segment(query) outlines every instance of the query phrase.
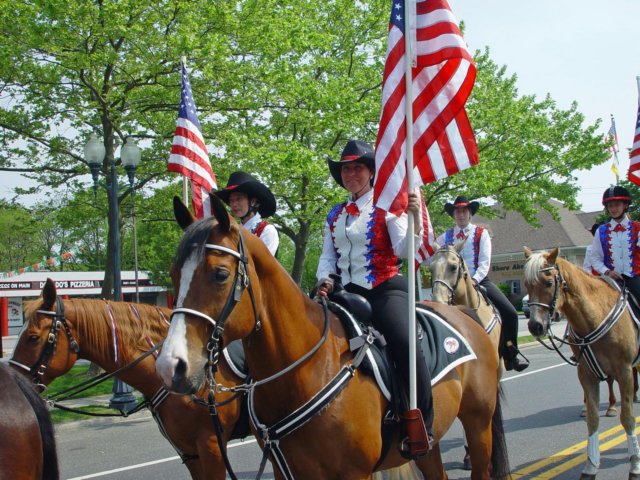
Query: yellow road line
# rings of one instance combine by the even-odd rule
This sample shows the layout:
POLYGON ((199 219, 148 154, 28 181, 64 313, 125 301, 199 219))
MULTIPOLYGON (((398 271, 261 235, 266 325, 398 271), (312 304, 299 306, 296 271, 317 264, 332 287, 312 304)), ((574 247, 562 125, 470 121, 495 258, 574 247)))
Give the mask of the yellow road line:
MULTIPOLYGON (((554 477, 549 475, 557 475, 574 467, 582 462, 586 461, 586 454, 584 451, 587 445, 587 440, 580 442, 552 455, 545 459, 540 460, 534 463, 512 473, 515 478, 524 477, 553 464, 560 464, 537 477, 531 477, 540 480, 552 478, 554 477)), ((626 441, 626 433, 621 425, 616 426, 599 434, 599 440, 602 442, 609 437, 622 433, 621 435, 601 444, 600 450, 605 451, 614 447, 626 441)), ((640 422, 640 417, 636 417, 636 423, 640 422)))

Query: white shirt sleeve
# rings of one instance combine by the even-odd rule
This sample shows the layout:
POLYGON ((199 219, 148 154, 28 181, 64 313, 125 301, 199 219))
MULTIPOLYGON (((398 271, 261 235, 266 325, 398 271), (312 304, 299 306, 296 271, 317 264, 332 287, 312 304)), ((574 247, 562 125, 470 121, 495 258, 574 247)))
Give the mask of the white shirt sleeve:
POLYGON ((337 273, 337 263, 338 259, 336 251, 333 244, 333 241, 328 223, 325 223, 325 228, 322 252, 320 257, 316 274, 317 279, 329 278, 329 274, 333 274, 337 273))
POLYGON ((492 251, 491 240, 487 230, 483 229, 479 243, 478 262, 478 266, 473 276, 474 280, 479 283, 488 275, 490 268, 491 253, 492 251))
POLYGON ((593 269, 602 275, 609 269, 604 263, 604 253, 602 249, 602 245, 599 236, 600 228, 606 228, 606 225, 604 225, 599 227, 594 236, 590 254, 590 262, 593 269))
POLYGON ((275 256, 279 245, 279 237, 278 232, 274 225, 269 223, 263 230, 261 233, 260 238, 267 247, 271 253, 271 254, 275 256))
POLYGON ((594 246, 590 245, 586 248, 585 252, 585 256, 582 267, 586 272, 591 273, 592 273, 591 252, 594 246))
MULTIPOLYGON (((404 213, 400 216, 387 212, 385 218, 388 232, 394 253, 394 254, 400 258, 407 258, 408 254, 407 247, 408 217, 407 213, 404 213)), ((421 227, 418 231, 414 231, 414 253, 417 253, 421 243, 423 231, 421 227)))

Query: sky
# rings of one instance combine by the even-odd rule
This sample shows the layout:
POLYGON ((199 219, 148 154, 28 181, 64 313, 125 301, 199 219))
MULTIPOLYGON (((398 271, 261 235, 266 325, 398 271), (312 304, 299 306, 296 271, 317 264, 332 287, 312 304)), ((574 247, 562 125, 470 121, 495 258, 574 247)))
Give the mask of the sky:
MULTIPOLYGON (((488 45, 491 58, 499 65, 506 65, 508 74, 517 74, 519 94, 534 94, 541 100, 548 92, 557 103, 558 108, 568 109, 573 101, 577 102, 579 111, 585 115, 587 124, 593 124, 598 118, 602 119, 600 130, 604 138, 611 125, 610 115, 614 116, 620 151, 618 155, 620 177, 625 180, 629 164, 627 149, 632 145, 638 107, 638 87, 636 77, 640 75, 640 0, 504 0, 448 0, 455 17, 465 23, 465 39, 472 53, 488 45)), ((602 210, 601 200, 603 191, 616 181, 610 161, 589 171, 575 171, 581 191, 578 198, 583 211, 602 210)))
MULTIPOLYGON (((489 46, 491 58, 499 65, 506 65, 508 74, 517 74, 519 94, 534 94, 542 99, 548 92, 560 108, 568 109, 573 101, 578 102, 578 110, 585 115, 587 124, 593 124, 598 118, 602 119, 601 130, 603 137, 610 128, 612 114, 615 119, 620 151, 618 155, 621 178, 626 178, 628 166, 628 149, 632 144, 638 104, 638 89, 636 77, 640 74, 640 29, 637 22, 640 17, 640 0, 480 0, 448 0, 452 10, 458 20, 465 22, 465 37, 471 52, 489 46)), ((581 191, 578 199, 584 211, 601 210, 601 197, 604 190, 616 181, 611 168, 611 161, 590 171, 575 171, 581 191)), ((17 182, 23 184, 24 180, 20 175, 3 172, 0 176, 0 197, 10 198, 10 188, 17 182)), ((26 197, 22 203, 31 204, 33 200, 26 197)))

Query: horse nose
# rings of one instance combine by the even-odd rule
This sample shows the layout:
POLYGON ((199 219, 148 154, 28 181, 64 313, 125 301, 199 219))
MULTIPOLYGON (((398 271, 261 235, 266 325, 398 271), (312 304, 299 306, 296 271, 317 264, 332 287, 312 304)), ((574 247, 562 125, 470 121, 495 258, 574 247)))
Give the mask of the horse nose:
POLYGON ((536 321, 532 319, 530 319, 528 323, 528 328, 531 334, 536 337, 540 337, 544 332, 543 331, 543 325, 539 322, 536 321))

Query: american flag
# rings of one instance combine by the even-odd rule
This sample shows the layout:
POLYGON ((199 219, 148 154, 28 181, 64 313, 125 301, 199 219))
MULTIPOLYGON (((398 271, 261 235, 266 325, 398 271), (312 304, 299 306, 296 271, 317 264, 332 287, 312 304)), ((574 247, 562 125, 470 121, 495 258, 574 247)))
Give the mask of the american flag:
POLYGON ((168 171, 180 173, 191 180, 192 199, 195 216, 199 218, 210 215, 210 207, 209 192, 217 189, 216 179, 209 160, 208 153, 202 134, 196 111, 196 107, 193 97, 186 67, 183 61, 182 66, 182 82, 181 97, 176 128, 172 144, 170 156, 168 162, 168 171))
POLYGON ((630 154, 629 158, 630 164, 628 174, 628 179, 637 185, 640 185, 640 99, 639 104, 636 123, 633 144, 630 154))
POLYGON ((413 153, 415 178, 413 187, 447 177, 478 163, 477 145, 464 106, 475 82, 476 68, 467 49, 456 21, 446 0, 411 0, 411 12, 404 12, 404 0, 395 0, 392 7, 382 93, 382 111, 376 147, 376 173, 374 189, 374 200, 379 207, 400 215, 407 206, 405 96, 406 92, 405 75, 405 19, 415 19, 415 30, 411 21, 409 30, 415 49, 412 70, 413 153))

